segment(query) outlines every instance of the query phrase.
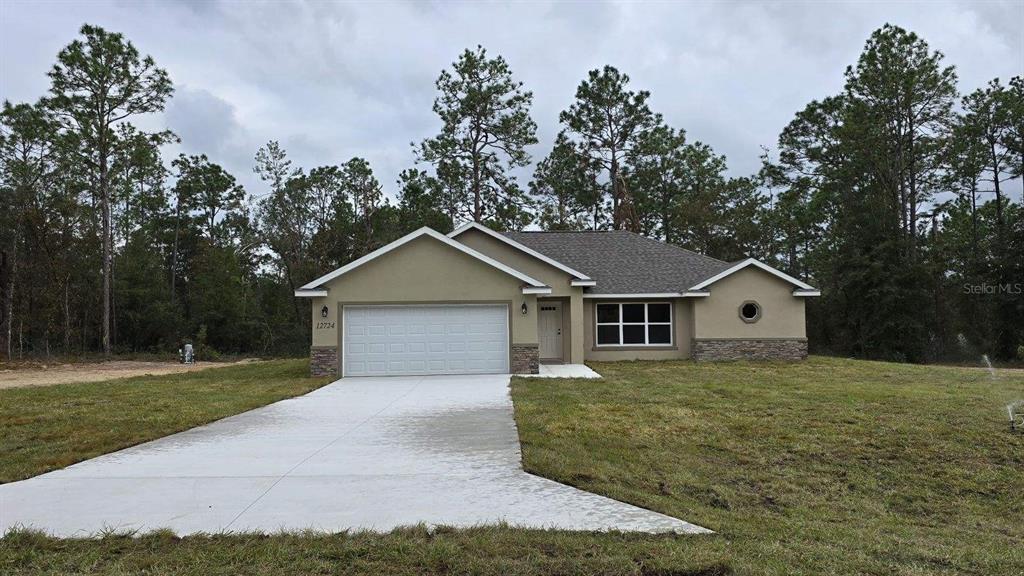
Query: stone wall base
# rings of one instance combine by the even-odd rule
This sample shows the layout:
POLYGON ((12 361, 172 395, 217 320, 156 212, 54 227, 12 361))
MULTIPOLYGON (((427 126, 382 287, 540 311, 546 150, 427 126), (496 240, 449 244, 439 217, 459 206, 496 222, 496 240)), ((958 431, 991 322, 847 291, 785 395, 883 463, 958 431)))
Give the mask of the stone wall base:
POLYGON ((539 373, 539 344, 513 344, 511 348, 511 371, 515 374, 535 374, 539 373))
POLYGON ((742 359, 759 360, 779 359, 786 360, 804 360, 807 356, 807 339, 694 339, 692 344, 692 356, 694 360, 703 361, 742 360, 742 359))
POLYGON ((310 377, 338 376, 338 351, 337 347, 319 347, 311 347, 310 362, 310 377))

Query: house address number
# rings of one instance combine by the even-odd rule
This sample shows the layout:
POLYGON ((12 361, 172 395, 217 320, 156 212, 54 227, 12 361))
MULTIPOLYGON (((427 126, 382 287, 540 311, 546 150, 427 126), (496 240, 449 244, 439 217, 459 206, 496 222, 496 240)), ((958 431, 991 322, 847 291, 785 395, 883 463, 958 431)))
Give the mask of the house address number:
POLYGON ((318 322, 316 326, 317 329, 334 329, 335 327, 335 322, 318 322))

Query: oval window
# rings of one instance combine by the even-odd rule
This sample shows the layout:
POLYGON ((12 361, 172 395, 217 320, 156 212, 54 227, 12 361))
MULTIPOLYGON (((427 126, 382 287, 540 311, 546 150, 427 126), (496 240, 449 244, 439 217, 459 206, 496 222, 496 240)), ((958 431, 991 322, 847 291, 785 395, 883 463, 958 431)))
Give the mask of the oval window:
POLYGON ((755 322, 760 319, 761 309, 758 303, 751 301, 749 301, 742 304, 739 311, 741 319, 746 322, 751 323, 755 322))

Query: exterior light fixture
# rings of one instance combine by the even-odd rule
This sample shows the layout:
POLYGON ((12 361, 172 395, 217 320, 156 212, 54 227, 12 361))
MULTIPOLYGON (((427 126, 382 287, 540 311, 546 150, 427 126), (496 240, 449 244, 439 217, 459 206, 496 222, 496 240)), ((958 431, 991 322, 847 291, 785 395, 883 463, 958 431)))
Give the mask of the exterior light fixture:
POLYGON ((524 300, 521 306, 521 312, 524 316, 528 313, 528 309, 526 301, 524 300))
POLYGON ((327 306, 326 305, 322 307, 321 312, 321 317, 327 319, 329 314, 329 310, 327 306))

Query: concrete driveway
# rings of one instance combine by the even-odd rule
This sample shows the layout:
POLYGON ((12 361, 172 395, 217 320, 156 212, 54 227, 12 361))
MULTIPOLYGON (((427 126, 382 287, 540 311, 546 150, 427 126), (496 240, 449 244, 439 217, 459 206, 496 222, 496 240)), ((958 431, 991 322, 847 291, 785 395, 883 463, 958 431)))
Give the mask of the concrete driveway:
POLYGON ((565 529, 692 533, 708 532, 705 528, 524 473, 506 376, 438 376, 434 377, 347 378, 307 394, 19 482, 0 485, 0 534, 16 526, 30 526, 58 535, 89 535, 105 529, 171 529, 182 535, 194 532, 369 529, 383 531, 409 524, 468 526, 504 521, 517 526, 565 529))

